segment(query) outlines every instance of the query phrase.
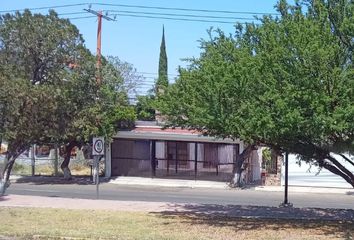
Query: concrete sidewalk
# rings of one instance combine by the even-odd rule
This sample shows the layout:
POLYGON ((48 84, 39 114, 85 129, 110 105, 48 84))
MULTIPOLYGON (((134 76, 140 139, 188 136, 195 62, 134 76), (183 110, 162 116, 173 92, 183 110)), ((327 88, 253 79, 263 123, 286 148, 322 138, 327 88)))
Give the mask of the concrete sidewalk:
MULTIPOLYGON (((105 178, 101 178, 100 181, 125 186, 144 186, 159 187, 182 188, 190 188, 219 189, 231 189, 227 182, 206 181, 200 180, 190 180, 174 179, 160 178, 138 177, 129 177, 119 176, 121 177, 105 178)), ((50 184, 54 183, 61 184, 91 184, 92 182, 90 177, 75 177, 71 180, 65 180, 61 177, 39 176, 32 177, 30 176, 11 176, 10 180, 18 183, 33 182, 39 182, 42 184, 50 184)), ((289 186, 289 192, 306 193, 315 193, 338 194, 354 195, 354 189, 348 188, 335 188, 311 187, 289 186)), ((284 192, 284 186, 248 186, 247 189, 258 191, 277 192, 284 192)))
MULTIPOLYGON (((306 193, 318 193, 335 194, 339 194, 354 195, 354 189, 346 188, 335 188, 327 187, 329 188, 319 187, 311 187, 293 186, 289 186, 288 189, 289 192, 306 193)), ((258 186, 253 189, 257 191, 277 192, 283 192, 284 190, 284 186, 258 186)))
POLYGON ((173 187, 199 188, 203 188, 224 189, 228 189, 229 187, 227 183, 225 182, 208 181, 196 180, 192 180, 170 179, 155 178, 133 177, 124 177, 120 176, 120 177, 111 178, 109 182, 109 183, 121 185, 131 185, 150 186, 173 187))
MULTIPOLYGON (((192 180, 170 179, 155 178, 133 177, 116 177, 110 179, 109 183, 121 185, 130 185, 147 186, 174 187, 197 188, 222 189, 231 189, 226 182, 207 181, 197 180, 192 180)), ((354 194, 354 189, 346 188, 335 188, 307 187, 293 186, 289 186, 289 192, 310 193, 321 193, 344 194, 354 194)), ((252 186, 248 188, 258 191, 277 192, 284 192, 284 186, 252 186)))
POLYGON ((186 214, 189 216, 202 217, 218 216, 223 217, 248 218, 263 219, 287 219, 307 220, 348 221, 353 221, 354 217, 354 210, 348 209, 332 209, 310 208, 273 207, 263 206, 220 205, 210 204, 181 204, 162 202, 123 201, 101 200, 79 199, 51 197, 28 196, 20 195, 8 195, 0 198, 0 208, 13 207, 45 208, 68 209, 106 210, 113 211, 126 211, 154 213, 161 213, 166 216, 167 215, 176 216, 186 214))

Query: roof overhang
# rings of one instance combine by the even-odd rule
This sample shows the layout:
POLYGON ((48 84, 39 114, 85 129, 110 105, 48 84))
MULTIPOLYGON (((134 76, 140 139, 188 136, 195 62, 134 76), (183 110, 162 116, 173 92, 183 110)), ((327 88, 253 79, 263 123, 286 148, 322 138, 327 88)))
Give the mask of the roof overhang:
POLYGON ((114 135, 114 139, 127 139, 146 140, 169 141, 181 141, 185 142, 208 143, 215 143, 234 144, 238 144, 241 142, 239 139, 233 140, 229 138, 224 138, 226 139, 212 137, 194 133, 187 134, 185 133, 173 133, 166 131, 162 130, 158 132, 148 131, 143 131, 134 130, 130 131, 119 131, 115 137, 114 135))

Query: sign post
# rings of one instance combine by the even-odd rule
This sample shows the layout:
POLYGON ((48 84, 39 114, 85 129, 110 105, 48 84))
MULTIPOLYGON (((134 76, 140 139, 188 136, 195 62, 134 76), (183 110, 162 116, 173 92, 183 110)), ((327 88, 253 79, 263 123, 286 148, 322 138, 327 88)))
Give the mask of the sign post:
POLYGON ((96 198, 99 199, 99 162, 100 158, 104 155, 104 138, 102 137, 95 137, 97 138, 93 138, 93 141, 92 154, 94 158, 93 167, 94 167, 93 176, 94 183, 96 184, 96 198))
POLYGON ((284 200, 282 204, 280 204, 280 207, 293 207, 293 204, 291 203, 289 203, 288 198, 288 164, 289 158, 288 160, 289 156, 288 158, 289 155, 287 151, 285 154, 285 163, 284 161, 285 167, 285 181, 284 196, 284 200))

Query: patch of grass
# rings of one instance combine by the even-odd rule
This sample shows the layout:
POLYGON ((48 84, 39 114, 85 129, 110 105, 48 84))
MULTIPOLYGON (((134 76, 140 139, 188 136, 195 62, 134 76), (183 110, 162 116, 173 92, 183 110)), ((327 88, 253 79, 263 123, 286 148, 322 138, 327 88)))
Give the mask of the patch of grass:
MULTIPOLYGON (((83 176, 89 176, 91 175, 91 171, 89 166, 81 164, 71 164, 70 168, 72 175, 83 176)), ((53 176, 54 174, 54 168, 52 164, 39 164, 35 166, 35 175, 48 176, 53 176)), ((32 171, 32 167, 30 165, 15 163, 12 170, 12 174, 19 175, 31 175, 32 171)), ((61 177, 63 175, 62 171, 59 166, 58 172, 61 177)))
POLYGON ((14 172, 18 174, 29 174, 31 170, 31 168, 29 167, 24 166, 26 165, 19 164, 15 162, 12 169, 12 172, 14 172))
POLYGON ((0 236, 13 237, 21 239, 57 239, 61 237, 67 237, 83 239, 119 239, 130 240, 134 239, 159 240, 165 239, 174 240, 181 239, 186 240, 213 239, 217 240, 226 239, 321 239, 354 239, 354 225, 350 222, 299 221, 277 220, 264 220, 214 217, 210 216, 196 217, 191 217, 187 214, 167 215, 160 213, 147 213, 80 210, 50 209, 18 208, 0 208, 0 236))

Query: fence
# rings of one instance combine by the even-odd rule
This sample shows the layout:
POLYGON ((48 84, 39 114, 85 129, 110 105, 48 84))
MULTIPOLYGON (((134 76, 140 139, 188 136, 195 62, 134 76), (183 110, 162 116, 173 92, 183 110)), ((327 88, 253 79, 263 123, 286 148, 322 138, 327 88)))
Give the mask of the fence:
POLYGON ((166 178, 177 178, 205 180, 228 181, 233 177, 234 162, 222 163, 218 163, 215 161, 210 161, 183 159, 178 159, 156 158, 154 162, 150 159, 132 158, 123 158, 117 157, 112 159, 113 166, 117 166, 116 175, 129 176, 141 176, 148 177, 152 176, 166 178))
MULTIPOLYGON (((13 167, 12 172, 13 175, 34 176, 62 176, 63 174, 60 166, 63 162, 63 158, 55 154, 55 150, 53 148, 50 153, 46 156, 39 156, 35 154, 31 154, 31 152, 24 154, 17 158, 13 167)), ((84 154, 76 154, 76 156, 71 157, 69 167, 73 176, 92 176, 92 169, 93 159, 85 159, 84 154)), ((100 163, 100 173, 104 173, 104 159, 100 163)), ((0 158, 0 164, 4 164, 4 154, 0 158)), ((80 153, 80 151, 77 152, 80 153)))

